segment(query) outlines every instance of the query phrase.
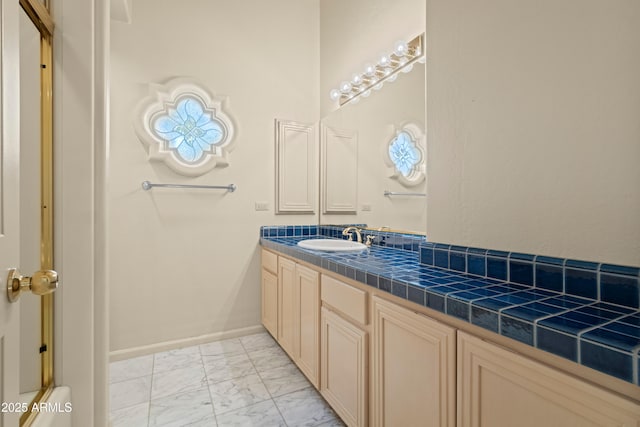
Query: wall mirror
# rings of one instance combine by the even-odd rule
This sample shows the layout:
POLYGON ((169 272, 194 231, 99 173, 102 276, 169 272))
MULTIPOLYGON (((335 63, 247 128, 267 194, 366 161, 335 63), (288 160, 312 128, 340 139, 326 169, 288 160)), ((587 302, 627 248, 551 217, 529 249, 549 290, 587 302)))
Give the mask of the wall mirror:
MULTIPOLYGON (((389 163, 389 144, 409 128, 413 134, 422 134, 420 144, 424 144, 425 124, 426 84, 425 64, 414 63, 411 72, 399 73, 395 81, 384 85, 380 90, 374 91, 367 97, 359 97, 357 103, 349 102, 321 120, 321 146, 320 179, 321 207, 320 224, 363 223, 374 230, 383 227, 394 230, 426 233, 426 179, 402 179, 389 163)), ((415 157, 416 151, 408 150, 407 155, 415 157)), ((424 145, 422 155, 427 152, 424 145)))

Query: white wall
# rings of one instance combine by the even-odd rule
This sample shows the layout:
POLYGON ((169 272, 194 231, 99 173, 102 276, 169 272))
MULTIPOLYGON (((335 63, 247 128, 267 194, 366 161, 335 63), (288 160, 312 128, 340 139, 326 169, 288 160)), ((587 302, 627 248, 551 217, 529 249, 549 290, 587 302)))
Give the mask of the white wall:
POLYGON ((429 164, 427 233, 432 241, 640 266, 640 54, 640 2, 633 0, 544 0, 533 2, 521 0, 427 0, 427 99, 429 164))
POLYGON ((131 24, 112 22, 111 77, 111 148, 109 163, 109 226, 111 350, 116 351, 258 325, 260 321, 259 253, 258 240, 260 224, 317 224, 318 215, 274 216, 274 118, 312 123, 318 120, 319 0, 228 1, 218 0, 136 0, 133 4, 131 24), (236 126, 236 140, 227 168, 217 168, 199 178, 182 178, 161 164, 150 164, 143 146, 136 137, 132 125, 134 107, 147 93, 147 84, 178 76, 194 77, 214 94, 228 96, 227 111, 236 126), (239 187, 235 193, 154 189, 146 193, 139 186, 146 179, 156 182, 182 182, 217 185, 234 183, 239 187), (254 212, 255 201, 269 201, 269 212, 254 212))

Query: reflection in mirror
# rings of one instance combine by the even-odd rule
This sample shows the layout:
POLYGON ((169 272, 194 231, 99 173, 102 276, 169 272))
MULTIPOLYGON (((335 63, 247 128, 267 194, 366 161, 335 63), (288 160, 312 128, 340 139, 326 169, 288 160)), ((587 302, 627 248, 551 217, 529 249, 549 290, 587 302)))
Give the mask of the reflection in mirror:
POLYGON ((396 132, 396 135, 389 141, 386 153, 386 158, 390 173, 390 177, 400 180, 406 186, 412 187, 422 183, 425 178, 426 166, 426 160, 425 151, 426 145, 424 140, 425 136, 421 126, 411 123, 407 123, 403 128, 396 132))
MULTIPOLYGON (((20 269, 27 274, 40 270, 40 255, 41 225, 40 212, 41 194, 40 171, 41 114, 40 83, 40 33, 25 12, 21 9, 20 22, 20 173, 20 208, 21 226, 20 269)), ((41 386, 41 361, 39 349, 41 344, 41 321, 40 298, 29 294, 20 298, 20 340, 20 392, 24 402, 30 402, 41 386)))
POLYGON ((415 63, 409 73, 400 73, 394 82, 385 84, 379 91, 374 91, 366 98, 360 97, 359 102, 346 104, 322 119, 321 180, 323 201, 341 201, 346 205, 353 204, 352 209, 334 210, 326 209, 327 204, 323 203, 320 220, 321 224, 363 223, 374 229, 385 227, 391 229, 424 233, 426 226, 426 198, 402 195, 384 196, 385 190, 397 193, 426 194, 426 182, 423 172, 421 178, 417 177, 424 169, 426 148, 424 135, 425 107, 425 64, 415 63), (389 148, 391 141, 397 141, 403 132, 408 132, 416 148, 410 151, 411 144, 402 146, 397 155, 405 159, 406 176, 402 173, 389 173, 391 168, 389 148), (343 137, 340 144, 325 135, 349 135, 348 145, 343 137), (325 150, 327 140, 340 147, 339 154, 335 154, 339 150, 325 150), (422 163, 414 164, 413 157, 421 157, 422 163))

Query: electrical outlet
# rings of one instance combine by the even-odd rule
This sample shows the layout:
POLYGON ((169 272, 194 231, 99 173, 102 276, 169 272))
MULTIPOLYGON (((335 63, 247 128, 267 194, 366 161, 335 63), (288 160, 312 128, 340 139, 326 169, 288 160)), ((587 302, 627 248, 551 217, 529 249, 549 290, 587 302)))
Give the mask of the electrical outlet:
POLYGON ((364 211, 370 211, 372 210, 372 206, 369 204, 364 204, 361 206, 361 210, 364 211))
POLYGON ((267 202, 255 202, 255 210, 258 211, 268 211, 269 209, 269 203, 267 202))

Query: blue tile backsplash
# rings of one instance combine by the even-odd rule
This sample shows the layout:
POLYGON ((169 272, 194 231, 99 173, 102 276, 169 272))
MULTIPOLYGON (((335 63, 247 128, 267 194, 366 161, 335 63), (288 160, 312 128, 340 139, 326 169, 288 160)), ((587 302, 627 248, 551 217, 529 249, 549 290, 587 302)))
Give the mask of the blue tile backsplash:
POLYGON ((341 233, 344 226, 309 226, 270 226, 261 228, 261 244, 266 247, 446 314, 632 383, 639 385, 640 357, 640 268, 474 248, 427 242, 421 236, 367 230, 363 233, 376 236, 373 246, 365 251, 353 253, 320 252, 299 248, 296 243, 307 238, 345 238, 341 233))
MULTIPOLYGON (((473 248, 456 247, 455 256, 459 257, 462 252, 466 257, 466 270, 457 270, 463 273, 498 279, 577 296, 609 302, 634 308, 640 308, 640 268, 614 265, 551 257, 473 248)), ((444 267, 443 263, 438 264, 431 256, 432 251, 440 251, 442 259, 446 258, 446 252, 455 253, 452 249, 437 243, 425 242, 420 245, 420 261, 422 265, 429 266, 444 267)))
POLYGON ((597 276, 597 272, 593 271, 574 268, 565 267, 565 271, 564 275, 565 279, 565 292, 569 294, 581 296, 594 299, 597 298, 598 293, 597 276))
POLYGON ((536 263, 535 270, 535 275, 537 287, 555 291, 558 292, 563 292, 564 288, 564 276, 563 267, 556 265, 550 265, 543 263, 536 263))
MULTIPOLYGON (((290 237, 321 236, 327 238, 347 239, 342 234, 343 229, 347 226, 351 226, 366 227, 366 224, 345 224, 343 225, 318 225, 286 226, 261 226, 260 237, 290 237)), ((386 231, 364 230, 362 236, 364 241, 366 235, 374 236, 373 245, 417 252, 420 244, 424 242, 425 237, 419 235, 398 233, 386 231)))

